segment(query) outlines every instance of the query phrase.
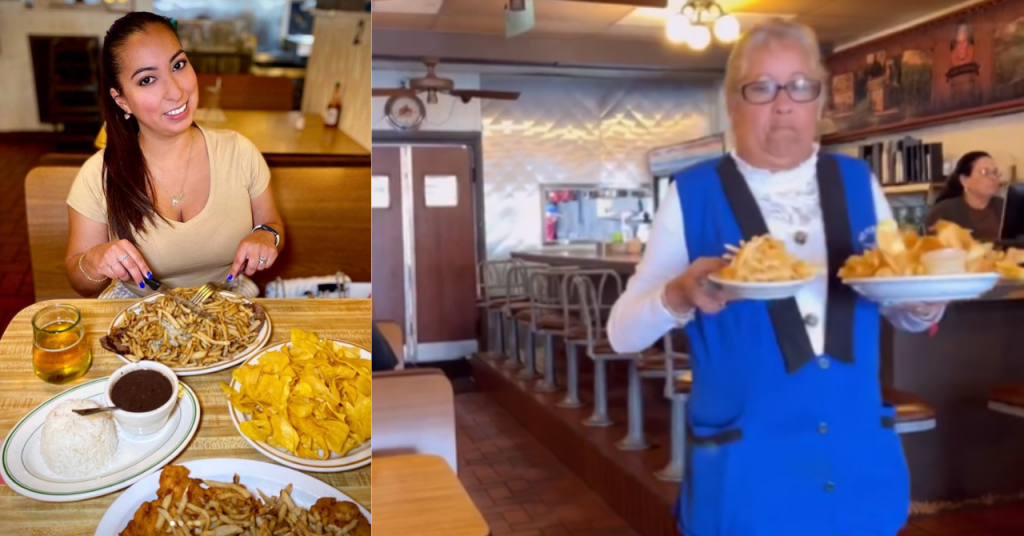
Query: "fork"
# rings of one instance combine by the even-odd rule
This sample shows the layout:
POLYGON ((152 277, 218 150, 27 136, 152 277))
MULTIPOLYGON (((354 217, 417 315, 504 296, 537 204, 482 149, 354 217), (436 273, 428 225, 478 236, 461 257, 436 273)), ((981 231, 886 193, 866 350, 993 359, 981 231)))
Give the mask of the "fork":
POLYGON ((189 300, 196 305, 200 305, 212 296, 212 294, 219 290, 219 285, 212 282, 208 282, 201 286, 195 295, 189 300))

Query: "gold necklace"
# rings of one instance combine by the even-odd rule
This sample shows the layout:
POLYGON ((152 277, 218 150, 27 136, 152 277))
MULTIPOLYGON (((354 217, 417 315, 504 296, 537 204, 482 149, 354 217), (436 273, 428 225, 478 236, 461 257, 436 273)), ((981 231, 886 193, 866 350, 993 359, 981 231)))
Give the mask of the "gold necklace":
POLYGON ((171 196, 172 206, 175 206, 181 202, 185 195, 185 190, 184 190, 187 180, 191 157, 192 148, 194 144, 194 130, 192 130, 188 155, 180 192, 176 195, 171 193, 166 187, 162 181, 161 177, 157 176, 156 179, 167 194, 171 196))

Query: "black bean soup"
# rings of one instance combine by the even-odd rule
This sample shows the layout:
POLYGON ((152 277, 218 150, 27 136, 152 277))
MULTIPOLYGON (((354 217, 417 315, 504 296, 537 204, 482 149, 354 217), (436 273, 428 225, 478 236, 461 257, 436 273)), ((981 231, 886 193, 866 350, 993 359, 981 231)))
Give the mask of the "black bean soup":
POLYGON ((111 400, 115 406, 124 411, 141 413, 155 410, 161 407, 172 395, 172 385, 169 379, 162 373, 151 370, 142 369, 127 373, 114 383, 111 393, 111 400))

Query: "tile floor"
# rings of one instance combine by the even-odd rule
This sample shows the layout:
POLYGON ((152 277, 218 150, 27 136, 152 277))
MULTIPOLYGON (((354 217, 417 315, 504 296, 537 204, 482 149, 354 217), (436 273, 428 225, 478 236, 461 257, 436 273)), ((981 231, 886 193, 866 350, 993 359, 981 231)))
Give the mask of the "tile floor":
MULTIPOLYGON (((512 417, 486 394, 479 392, 463 392, 455 396, 460 478, 491 527, 493 536, 633 536, 637 534, 512 417)), ((1024 536, 1024 504, 1012 504, 979 509, 968 509, 912 519, 909 525, 899 536, 1024 536)))

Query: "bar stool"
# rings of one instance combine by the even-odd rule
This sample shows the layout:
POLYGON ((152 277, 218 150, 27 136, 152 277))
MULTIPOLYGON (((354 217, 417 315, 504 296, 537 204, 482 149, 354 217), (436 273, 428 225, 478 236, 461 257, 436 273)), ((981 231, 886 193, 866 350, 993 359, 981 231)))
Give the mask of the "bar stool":
MULTIPOLYGON (((569 277, 563 279, 563 293, 566 297, 565 314, 567 318, 572 311, 578 315, 583 304, 582 286, 573 283, 577 277, 583 277, 598 281, 594 289, 597 307, 591 309, 591 314, 595 314, 599 317, 601 326, 605 323, 613 304, 604 304, 604 298, 608 292, 613 292, 616 298, 623 292, 622 276, 614 270, 593 269, 595 270, 578 270, 569 277)), ((565 398, 555 405, 562 408, 573 409, 584 407, 580 400, 578 387, 579 375, 578 348, 587 344, 587 330, 582 321, 567 331, 565 341, 567 356, 567 386, 565 398)))
POLYGON ((506 356, 507 350, 505 326, 503 309, 507 302, 506 295, 508 271, 516 261, 510 260, 488 260, 478 264, 477 271, 477 306, 485 311, 487 326, 487 351, 483 353, 484 357, 495 360, 503 360, 506 356))
POLYGON ((1007 385, 996 387, 990 391, 988 405, 989 409, 1012 416, 1024 418, 1024 385, 1007 385))
MULTIPOLYGON (((511 337, 507 338, 508 343, 507 358, 502 368, 508 370, 520 369, 525 359, 520 353, 520 334, 519 325, 521 321, 520 313, 529 310, 530 305, 527 293, 527 283, 530 270, 545 266, 538 263, 532 263, 514 259, 506 273, 506 287, 504 297, 505 301, 501 310, 503 319, 507 321, 506 325, 511 329, 511 337)), ((526 379, 535 377, 536 373, 530 369, 525 369, 519 373, 519 377, 526 379)))
POLYGON ((921 432, 933 429, 936 425, 936 412, 920 397, 914 394, 889 387, 882 387, 882 394, 883 403, 896 409, 894 428, 898 434, 921 432))
POLYGON ((651 348, 639 354, 639 357, 633 359, 630 364, 628 390, 628 406, 627 435, 616 446, 622 450, 643 450, 649 447, 646 438, 644 428, 644 404, 642 379, 674 380, 689 367, 689 357, 685 354, 668 352, 671 346, 670 335, 663 338, 665 350, 651 348))
POLYGON ((544 342, 544 376, 536 382, 533 391, 540 393, 552 393, 558 390, 555 371, 554 337, 568 338, 571 330, 580 325, 580 321, 571 315, 564 281, 575 273, 577 267, 564 267, 560 266, 536 269, 529 272, 529 281, 527 292, 530 301, 529 316, 530 325, 528 335, 529 344, 527 358, 529 364, 534 366, 536 358, 536 337, 541 336, 544 342))
POLYGON ((682 481, 685 463, 686 447, 686 407, 692 388, 692 371, 688 369, 689 361, 688 354, 674 351, 672 337, 673 332, 669 331, 664 338, 664 343, 666 358, 664 362, 664 387, 665 395, 670 401, 671 406, 670 441, 670 460, 664 468, 654 473, 655 477, 662 481, 675 482, 682 481), (679 367, 680 363, 685 363, 686 367, 679 367))
POLYGON ((606 360, 630 360, 641 359, 641 353, 618 353, 612 347, 608 339, 601 307, 602 303, 592 276, 575 276, 572 281, 580 301, 579 309, 581 322, 586 332, 586 353, 594 362, 594 402, 592 415, 583 421, 584 426, 597 427, 606 427, 614 424, 608 414, 607 385, 607 375, 606 360))

